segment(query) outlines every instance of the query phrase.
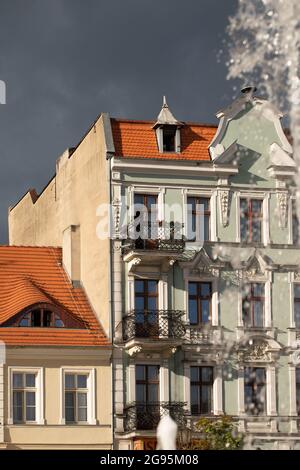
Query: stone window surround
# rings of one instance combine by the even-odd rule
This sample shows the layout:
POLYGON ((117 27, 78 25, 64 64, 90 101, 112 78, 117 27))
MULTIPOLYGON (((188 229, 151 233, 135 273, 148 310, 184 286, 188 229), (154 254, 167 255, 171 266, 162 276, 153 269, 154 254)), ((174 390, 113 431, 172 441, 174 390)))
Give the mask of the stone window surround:
MULTIPOLYGON (((182 189, 183 203, 183 234, 186 238, 188 235, 187 230, 188 224, 188 220, 187 201, 188 197, 203 197, 210 198, 210 241, 217 241, 217 198, 218 194, 217 189, 213 188, 214 189, 189 189, 186 188, 182 189)), ((194 242, 189 240, 189 243, 197 243, 198 241, 194 242)))
POLYGON ((170 390, 169 363, 168 359, 163 359, 157 360, 153 359, 141 359, 136 362, 134 359, 130 361, 128 368, 128 398, 127 402, 131 403, 136 401, 136 365, 160 365, 159 378, 159 401, 164 402, 169 402, 170 394, 169 396, 170 390))
MULTIPOLYGON (((87 383, 88 396, 87 397, 87 423, 78 423, 79 426, 93 425, 97 425, 96 414, 96 393, 95 374, 96 376, 95 368, 85 367, 77 368, 79 367, 66 367, 60 367, 60 425, 66 425, 65 416, 65 393, 64 380, 65 374, 80 374, 88 376, 87 383)), ((76 422, 74 425, 77 426, 76 422)))
POLYGON ((189 313, 188 309, 189 301, 189 291, 188 286, 189 282, 210 282, 212 286, 211 311, 212 318, 211 319, 211 326, 220 326, 219 317, 219 301, 218 284, 218 280, 216 277, 205 274, 194 275, 190 275, 184 278, 185 286, 184 303, 185 319, 187 323, 189 320, 189 313))
POLYGON ((158 212, 157 210, 158 216, 158 221, 164 221, 165 217, 164 199, 166 190, 164 187, 152 186, 151 187, 145 186, 137 186, 133 185, 128 187, 129 203, 129 222, 132 222, 134 218, 134 198, 135 194, 144 194, 155 195, 158 197, 157 200, 158 212))
MULTIPOLYGON (((271 295, 272 289, 272 271, 267 271, 262 275, 256 275, 244 277, 243 281, 246 285, 246 283, 263 283, 265 286, 265 293, 264 316, 264 328, 272 328, 272 311, 271 307, 272 303, 271 295)), ((238 327, 244 328, 242 306, 243 296, 240 288, 238 291, 238 327)), ((247 327, 247 329, 251 329, 251 327, 247 327)), ((243 274, 243 270, 241 273, 243 274)))
POLYGON ((8 366, 8 404, 9 402, 8 411, 8 416, 7 421, 9 425, 22 426, 41 425, 45 425, 44 410, 44 368, 42 367, 11 366, 8 366), (35 422, 22 423, 14 424, 13 419, 13 396, 12 392, 13 386, 13 373, 24 373, 35 374, 36 378, 36 418, 35 422))
POLYGON ((238 190, 234 192, 235 196, 236 210, 236 242, 241 244, 240 231, 240 198, 257 199, 264 201, 262 205, 263 210, 262 233, 262 243, 265 247, 270 243, 269 222, 269 206, 270 192, 260 191, 250 191, 238 190))
POLYGON ((191 398, 190 375, 190 369, 192 366, 205 367, 212 367, 214 376, 213 381, 213 395, 212 399, 213 403, 213 415, 223 415, 223 386, 222 369, 222 365, 217 364, 213 362, 204 362, 204 361, 200 364, 196 361, 194 362, 184 363, 184 401, 187 405, 186 406, 189 413, 191 410, 191 398))

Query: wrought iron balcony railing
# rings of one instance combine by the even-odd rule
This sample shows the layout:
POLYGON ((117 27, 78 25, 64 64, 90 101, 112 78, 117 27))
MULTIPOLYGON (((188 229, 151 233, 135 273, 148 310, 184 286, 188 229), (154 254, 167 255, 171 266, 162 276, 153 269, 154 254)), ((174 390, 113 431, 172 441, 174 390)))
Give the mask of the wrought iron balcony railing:
POLYGON ((127 316, 123 318, 123 338, 125 342, 136 338, 163 339, 177 339, 184 338, 186 331, 184 322, 182 318, 185 312, 178 310, 133 310, 127 316))
POLYGON ((172 417, 177 424, 179 428, 184 428, 186 424, 186 417, 184 407, 186 403, 180 402, 160 402, 146 403, 135 402, 126 406, 124 413, 124 428, 125 432, 132 432, 138 430, 154 430, 156 429, 161 418, 168 414, 172 417))
POLYGON ((183 225, 177 223, 163 224, 159 221, 154 223, 146 223, 143 225, 137 227, 132 223, 128 228, 127 238, 123 244, 123 250, 125 253, 133 250, 152 250, 176 252, 180 253, 184 251, 185 241, 182 231, 183 225))

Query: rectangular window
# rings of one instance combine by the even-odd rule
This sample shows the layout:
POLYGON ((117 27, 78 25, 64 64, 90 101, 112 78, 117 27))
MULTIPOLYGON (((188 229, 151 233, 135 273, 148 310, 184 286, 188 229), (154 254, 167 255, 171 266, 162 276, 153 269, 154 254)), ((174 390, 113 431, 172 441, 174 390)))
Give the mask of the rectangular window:
POLYGON ((135 312, 134 310, 135 318, 135 333, 137 337, 151 337, 159 335, 159 326, 158 303, 158 280, 142 279, 135 279, 135 312))
POLYGON ((210 219, 211 215, 210 206, 210 197, 187 197, 188 219, 188 239, 192 241, 207 241, 211 239, 210 228, 210 219))
POLYGON ((13 387, 13 424, 32 422, 36 422, 36 374, 30 373, 14 372, 12 376, 13 387))
POLYGON ((245 408, 246 413, 250 415, 261 415, 265 413, 266 407, 266 373, 265 368, 259 367, 246 367, 245 370, 244 382, 245 408))
POLYGON ((244 327, 264 327, 264 316, 265 294, 264 296, 265 285, 262 283, 251 283, 245 287, 242 303, 243 317, 244 327))
POLYGON ((292 200, 292 236, 293 244, 295 245, 299 245, 299 221, 297 213, 296 201, 294 200, 292 200))
POLYGON ((175 152, 176 128, 175 126, 164 126, 162 131, 163 133, 163 151, 166 152, 175 152))
POLYGON ((298 329, 300 329, 300 284, 294 284, 294 317, 295 327, 298 329))
POLYGON ((300 368, 296 368, 296 398, 297 414, 300 415, 300 368))
POLYGON ((152 249, 153 240, 157 240, 158 236, 159 227, 158 226, 158 196, 150 194, 137 194, 137 192, 134 196, 134 218, 136 222, 136 232, 135 236, 138 244, 137 248, 152 249))
POLYGON ((213 367, 204 367, 192 366, 190 369, 190 376, 191 398, 191 415, 210 414, 212 411, 213 381, 213 367))
POLYGON ((191 325, 207 324, 211 323, 211 315, 212 293, 212 284, 209 282, 189 282, 188 287, 189 291, 188 296, 189 294, 189 321, 191 325))
POLYGON ((66 423, 85 423, 89 420, 87 418, 88 408, 88 389, 87 385, 88 375, 84 374, 66 373, 65 376, 65 419, 66 423))
POLYGON ((251 242, 256 243, 262 243, 262 219, 263 221, 262 204, 263 204, 262 200, 241 198, 240 201, 240 234, 241 242, 247 243, 251 242))

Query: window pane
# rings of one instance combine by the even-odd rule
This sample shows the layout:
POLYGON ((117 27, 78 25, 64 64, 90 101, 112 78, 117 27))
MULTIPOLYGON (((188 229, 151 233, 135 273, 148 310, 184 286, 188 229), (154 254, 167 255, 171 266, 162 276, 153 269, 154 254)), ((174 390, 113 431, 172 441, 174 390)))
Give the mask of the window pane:
POLYGON ((81 422, 87 422, 87 408, 85 407, 81 407, 79 408, 78 409, 78 421, 81 422))
POLYGON ((27 314, 23 316, 19 323, 19 326, 23 327, 27 327, 30 326, 30 314, 27 314))
POLYGON ((60 328, 64 327, 64 324, 60 317, 56 314, 55 315, 55 322, 54 320, 55 327, 60 328))
POLYGON ((241 212, 246 212, 248 209, 248 200, 246 199, 241 198, 240 201, 240 208, 241 212))
POLYGON ((240 223, 241 233, 241 240, 242 242, 246 242, 248 238, 248 223, 246 218, 245 218, 242 214, 240 223))
POLYGON ((264 318, 263 311, 264 313, 263 302, 261 301, 254 301, 253 304, 253 318, 254 326, 259 327, 263 327, 264 325, 263 316, 264 318))
POLYGON ((148 402, 155 402, 159 401, 158 386, 158 384, 149 384, 148 389, 148 402))
POLYGON ((157 281, 153 280, 149 280, 147 284, 148 284, 148 293, 155 294, 157 293, 157 281))
POLYGON ((75 421, 75 415, 74 408, 72 408, 66 407, 65 412, 65 416, 66 422, 74 423, 75 421))
POLYGON ((52 312, 49 310, 44 310, 43 313, 43 326, 45 327, 49 327, 51 326, 52 312))
POLYGON ((197 283, 193 282, 189 282, 188 286, 189 290, 189 294, 193 295, 197 295, 197 283))
POLYGON ((37 310, 33 310, 31 314, 32 316, 32 326, 36 327, 40 327, 41 325, 41 310, 39 309, 35 309, 37 310))
POLYGON ((201 303, 201 322, 204 323, 208 323, 210 320, 210 301, 208 300, 202 300, 201 303))
POLYGON ((201 295, 204 296, 210 296, 211 291, 211 287, 209 283, 201 283, 201 295))
POLYGON ((35 407, 26 407, 26 421, 35 421, 36 419, 36 412, 35 407))
POLYGON ((65 377, 65 388, 68 389, 74 389, 75 387, 75 375, 73 374, 66 374, 65 377))
POLYGON ((21 373, 13 373, 13 388, 23 388, 23 374, 21 373))
POLYGON ((257 297, 263 297, 264 295, 264 284, 260 283, 254 283, 253 285, 252 283, 253 291, 253 295, 257 297))
POLYGON ((85 375, 78 375, 77 378, 77 387, 80 388, 87 388, 87 376, 85 375))
POLYGON ((155 297, 149 297, 148 300, 147 309, 150 310, 156 310, 157 308, 157 298, 155 297))
POLYGON ((78 406, 81 407, 86 407, 87 405, 87 393, 83 393, 79 392, 77 396, 78 396, 78 406))
POLYGON ((198 381, 199 379, 199 367, 194 367, 193 365, 190 369, 190 375, 191 381, 198 381))
POLYGON ((200 413, 199 392, 199 386, 195 385, 191 385, 191 410, 192 414, 198 414, 200 413))
POLYGON ((19 391, 18 392, 14 391, 13 394, 13 421, 14 423, 23 421, 23 392, 19 391))
POLYGON ((148 366, 148 379, 151 380, 158 380, 159 376, 159 366, 148 366))
POLYGON ((65 395, 65 405, 69 407, 74 407, 75 405, 75 392, 66 392, 65 395))
POLYGON ((139 402, 145 402, 146 400, 146 386, 142 384, 136 384, 136 401, 139 402))
POLYGON ((202 385, 201 402, 201 413, 210 413, 211 411, 211 386, 202 385))
POLYGON ((207 211, 209 210, 210 204, 210 199, 208 198, 199 198, 199 206, 200 212, 207 211))
POLYGON ((261 240, 261 222, 256 220, 253 220, 252 225, 252 241, 256 242, 260 242, 261 240))
POLYGON ((135 300, 135 309, 139 310, 143 310, 147 307, 145 305, 145 301, 144 297, 137 297, 136 295, 135 300))
POLYGON ((202 381, 207 382, 208 382, 212 383, 213 375, 213 371, 212 367, 201 367, 202 381))
POLYGON ((196 324, 198 323, 197 306, 197 300, 191 300, 190 298, 189 303, 189 318, 190 324, 196 324))
POLYGON ((35 387, 35 382, 36 378, 35 374, 27 374, 26 373, 25 378, 26 387, 35 387))
POLYGON ((262 201, 253 199, 251 202, 252 204, 252 212, 254 212, 259 214, 261 213, 262 205, 262 201))
POLYGON ((35 406, 35 392, 26 392, 26 406, 35 406))
POLYGON ((145 380, 145 366, 141 365, 136 365, 136 380, 145 380))
POLYGON ((140 280, 135 280, 135 292, 141 293, 144 292, 144 281, 140 280))

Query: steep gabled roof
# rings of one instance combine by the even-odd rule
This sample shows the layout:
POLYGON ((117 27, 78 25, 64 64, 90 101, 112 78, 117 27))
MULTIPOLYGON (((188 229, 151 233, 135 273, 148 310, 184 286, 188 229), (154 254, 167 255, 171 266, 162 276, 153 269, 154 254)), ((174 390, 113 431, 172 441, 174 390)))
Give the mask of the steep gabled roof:
POLYGON ((181 153, 160 153, 158 149, 155 130, 153 128, 155 121, 137 121, 121 119, 111 119, 112 130, 116 157, 139 158, 170 160, 197 160, 210 161, 211 159, 208 150, 209 145, 215 134, 217 127, 212 125, 206 125, 190 123, 186 123, 180 128, 181 136, 181 153))
POLYGON ((26 247, 4 246, 0 248, 0 340, 12 345, 39 345, 74 346, 104 346, 109 345, 109 341, 97 319, 82 288, 72 286, 62 266, 62 252, 61 248, 43 247, 26 247), (5 322, 28 307, 39 303, 47 303, 65 311, 79 321, 84 327, 75 329, 67 328, 46 328, 10 327, 2 326, 5 322))

